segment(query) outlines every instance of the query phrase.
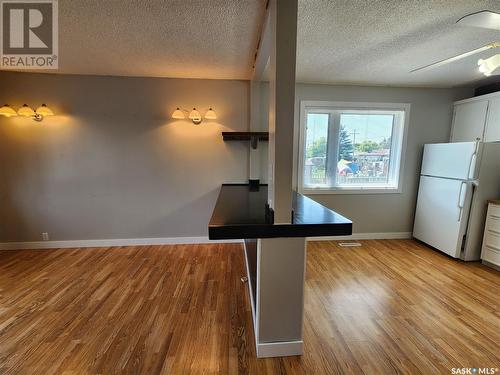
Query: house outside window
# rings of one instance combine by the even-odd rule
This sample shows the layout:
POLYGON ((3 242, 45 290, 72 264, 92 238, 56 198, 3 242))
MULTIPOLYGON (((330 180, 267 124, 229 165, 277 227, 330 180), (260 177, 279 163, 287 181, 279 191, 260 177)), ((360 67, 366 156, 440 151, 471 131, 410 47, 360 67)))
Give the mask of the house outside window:
POLYGON ((302 101, 301 106, 301 121, 298 184, 300 192, 308 194, 320 193, 396 193, 401 191, 401 175, 410 105, 402 103, 384 103, 322 102, 302 101))

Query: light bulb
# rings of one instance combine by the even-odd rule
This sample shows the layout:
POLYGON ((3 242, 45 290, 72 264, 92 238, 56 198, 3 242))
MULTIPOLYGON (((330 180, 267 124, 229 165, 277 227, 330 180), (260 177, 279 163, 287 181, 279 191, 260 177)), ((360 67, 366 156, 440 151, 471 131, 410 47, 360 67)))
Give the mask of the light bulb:
POLYGON ((496 54, 486 59, 480 59, 478 60, 479 70, 481 72, 486 76, 491 76, 494 72, 499 70, 500 64, 500 54, 496 54))

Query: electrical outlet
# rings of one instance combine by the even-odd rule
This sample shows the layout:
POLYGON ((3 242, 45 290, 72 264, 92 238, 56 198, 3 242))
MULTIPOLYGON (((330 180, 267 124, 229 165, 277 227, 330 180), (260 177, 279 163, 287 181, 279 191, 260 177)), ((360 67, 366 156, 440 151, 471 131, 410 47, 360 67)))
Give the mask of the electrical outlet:
POLYGON ((42 240, 44 241, 48 241, 49 239, 49 234, 47 232, 43 232, 42 235, 42 240))

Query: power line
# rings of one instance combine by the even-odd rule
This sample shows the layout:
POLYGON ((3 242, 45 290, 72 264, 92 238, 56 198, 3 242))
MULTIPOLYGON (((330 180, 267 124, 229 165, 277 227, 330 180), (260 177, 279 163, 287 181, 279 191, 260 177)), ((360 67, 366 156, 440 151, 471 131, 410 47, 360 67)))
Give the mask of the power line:
POLYGON ((357 129, 354 129, 351 134, 352 136, 353 141, 352 142, 353 144, 352 155, 354 161, 355 146, 356 142, 355 144, 356 135, 360 133, 355 130, 357 129))

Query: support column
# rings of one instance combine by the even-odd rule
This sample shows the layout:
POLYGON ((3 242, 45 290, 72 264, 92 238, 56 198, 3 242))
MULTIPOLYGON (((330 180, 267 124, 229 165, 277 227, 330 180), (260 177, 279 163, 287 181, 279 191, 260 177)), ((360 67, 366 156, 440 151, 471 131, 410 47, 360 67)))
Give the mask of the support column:
POLYGON ((257 357, 266 357, 289 356, 303 354, 303 341, 302 330, 304 299, 304 282, 306 247, 305 238, 273 238, 269 239, 259 239, 257 246, 257 267, 256 322, 255 327, 256 331, 257 357))
MULTIPOLYGON (((287 224, 292 222, 293 140, 294 132, 297 18, 298 0, 270 0, 254 70, 251 86, 251 129, 255 130, 260 108, 257 98, 260 93, 260 82, 267 63, 269 67, 269 104, 268 203, 274 212, 274 224, 287 224)), ((245 240, 247 267, 254 322, 257 357, 270 357, 299 355, 303 354, 302 321, 303 323, 305 256, 306 251, 305 238, 265 238, 267 239, 245 240), (255 267, 257 276, 253 277, 255 267)), ((256 177, 259 171, 256 165, 258 154, 250 150, 250 177, 256 177)))
POLYGON ((290 223, 292 218, 292 190, 293 168, 293 140, 295 93, 297 21, 297 0, 270 0, 269 6, 270 44, 270 52, 269 69, 270 73, 269 92, 269 183, 268 204, 274 211, 275 223, 290 223))

